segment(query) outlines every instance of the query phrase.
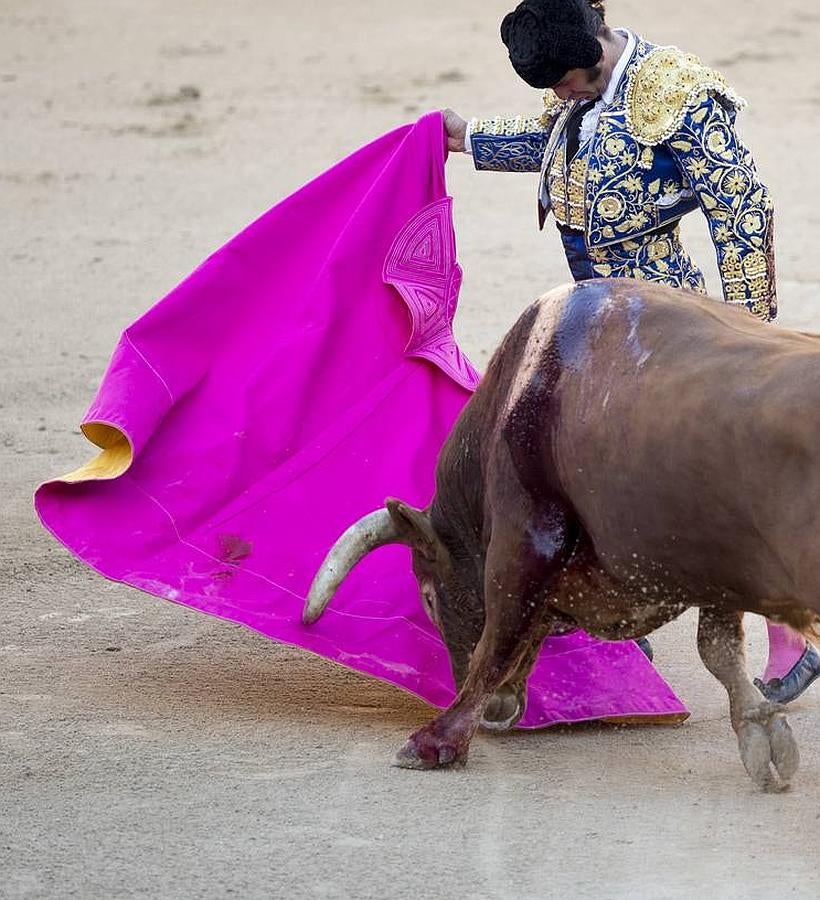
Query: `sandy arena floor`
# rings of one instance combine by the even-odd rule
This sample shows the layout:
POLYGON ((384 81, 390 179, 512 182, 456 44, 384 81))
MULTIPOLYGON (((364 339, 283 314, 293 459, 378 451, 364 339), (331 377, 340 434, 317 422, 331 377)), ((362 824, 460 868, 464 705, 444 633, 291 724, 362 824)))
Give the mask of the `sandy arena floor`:
MULTIPOLYGON (((820 686, 794 705, 790 720, 803 747, 803 767, 794 791, 778 797, 755 794, 739 763, 723 691, 698 661, 690 615, 654 638, 658 666, 693 710, 690 721, 678 729, 585 728, 477 739, 465 771, 421 774, 389 768, 391 754, 430 713, 418 700, 241 629, 102 580, 76 562, 39 527, 30 499, 37 482, 72 468, 89 454, 77 427, 120 330, 240 227, 347 152, 429 109, 451 105, 465 115, 536 110, 540 98, 516 80, 502 52, 496 25, 513 0, 380 4, 367 0, 0 0, 0 214, 3 294, 0 313, 0 897, 577 898, 816 898, 820 889, 820 686)), ((820 143, 819 14, 804 0, 689 0, 685 3, 612 0, 609 18, 660 42, 676 42, 721 68, 751 104, 741 128, 776 199, 782 325, 820 329, 820 190, 812 163, 820 143)), ((479 367, 528 301, 568 277, 555 236, 535 229, 534 176, 477 174, 460 155, 447 163, 465 279, 457 330, 479 367)), ((718 289, 706 227, 695 215, 686 227, 689 243, 718 289)), ((750 625, 751 665, 759 671, 763 632, 759 619, 750 625)))

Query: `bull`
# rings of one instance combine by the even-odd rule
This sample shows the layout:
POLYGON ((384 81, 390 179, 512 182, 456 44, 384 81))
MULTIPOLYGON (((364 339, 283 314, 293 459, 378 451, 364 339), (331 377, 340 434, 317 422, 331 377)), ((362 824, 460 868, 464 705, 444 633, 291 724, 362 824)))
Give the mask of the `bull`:
POLYGON ((471 739, 479 726, 497 730, 510 729, 523 715, 526 680, 544 638, 580 628, 606 640, 639 639, 693 607, 699 607, 697 647, 704 665, 725 687, 742 762, 754 783, 766 791, 786 788, 799 766, 798 748, 782 707, 763 698, 746 675, 742 615, 752 611, 816 637, 820 622, 820 337, 766 326, 742 309, 659 285, 612 278, 563 287, 546 294, 524 312, 495 353, 478 388, 453 427, 437 461, 435 498, 424 511, 394 499, 350 527, 332 548, 313 582, 302 617, 307 625, 318 619, 349 570, 372 549, 390 543, 408 544, 423 603, 446 643, 459 693, 450 707, 410 737, 395 759, 398 766, 426 769, 465 763, 471 739))

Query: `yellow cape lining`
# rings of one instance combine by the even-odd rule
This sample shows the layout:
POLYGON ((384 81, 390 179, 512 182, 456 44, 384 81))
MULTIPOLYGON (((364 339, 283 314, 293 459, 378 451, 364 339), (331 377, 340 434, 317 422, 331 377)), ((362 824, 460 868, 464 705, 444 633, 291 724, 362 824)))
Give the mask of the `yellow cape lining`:
POLYGON ((87 422, 80 426, 86 438, 102 450, 99 454, 81 467, 63 476, 59 480, 64 482, 73 483, 94 480, 107 480, 117 478, 129 468, 133 460, 133 449, 124 432, 109 423, 101 422, 87 422))

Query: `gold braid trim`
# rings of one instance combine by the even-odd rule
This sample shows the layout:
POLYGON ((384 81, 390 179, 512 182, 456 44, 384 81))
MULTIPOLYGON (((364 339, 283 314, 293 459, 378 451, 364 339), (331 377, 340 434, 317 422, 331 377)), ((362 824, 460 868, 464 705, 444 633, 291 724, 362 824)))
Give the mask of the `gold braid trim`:
POLYGON ((739 109, 747 103, 733 91, 719 72, 707 67, 695 55, 687 54, 675 47, 660 47, 649 54, 630 74, 626 89, 626 116, 629 130, 641 143, 655 145, 669 139, 678 130, 689 108, 697 104, 698 98, 708 91, 716 91, 739 109))
POLYGON ((566 101, 561 100, 552 89, 547 88, 543 94, 543 112, 538 116, 497 117, 485 119, 472 119, 470 126, 471 133, 481 133, 496 136, 510 136, 538 132, 548 129, 559 112, 565 107, 566 101))
POLYGON ((470 123, 470 134, 485 134, 493 136, 513 136, 541 132, 544 127, 540 116, 528 117, 520 116, 514 117, 505 117, 501 116, 485 119, 473 119, 470 123))

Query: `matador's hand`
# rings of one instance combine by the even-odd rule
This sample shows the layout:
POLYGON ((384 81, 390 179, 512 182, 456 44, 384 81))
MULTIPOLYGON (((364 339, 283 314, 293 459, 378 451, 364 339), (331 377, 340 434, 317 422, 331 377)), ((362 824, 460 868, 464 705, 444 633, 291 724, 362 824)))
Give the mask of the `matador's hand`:
POLYGON ((448 150, 454 152, 463 152, 465 149, 465 141, 467 126, 467 121, 458 115, 454 110, 448 108, 442 111, 444 119, 444 123, 448 138, 448 150))

